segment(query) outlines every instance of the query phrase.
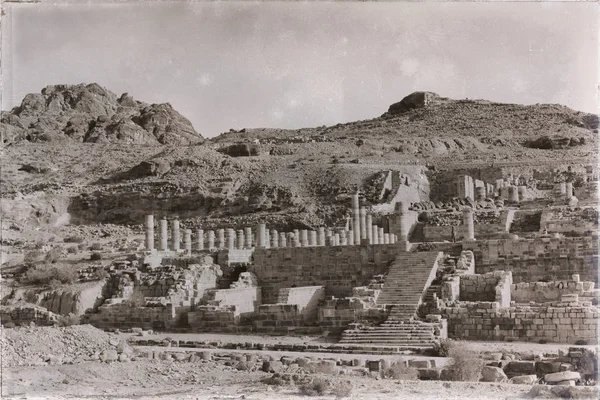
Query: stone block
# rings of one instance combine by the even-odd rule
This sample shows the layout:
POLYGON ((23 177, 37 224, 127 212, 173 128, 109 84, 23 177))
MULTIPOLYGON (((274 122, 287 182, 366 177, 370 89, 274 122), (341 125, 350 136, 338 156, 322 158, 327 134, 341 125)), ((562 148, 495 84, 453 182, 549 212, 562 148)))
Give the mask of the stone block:
POLYGON ((514 377, 509 380, 509 383, 516 384, 526 384, 531 385, 536 383, 537 381, 537 376, 535 375, 521 375, 523 376, 518 376, 514 377))
POLYGON ((482 381, 487 382, 502 382, 508 379, 506 375, 502 369, 498 367, 484 366, 481 371, 482 375, 482 381))
POLYGON ((420 380, 440 380, 441 370, 442 369, 434 368, 424 368, 422 369, 418 369, 418 376, 420 380))
POLYGON ((111 349, 109 350, 104 350, 100 355, 100 360, 104 362, 110 362, 117 361, 118 359, 118 355, 117 350, 111 349))
POLYGON ((531 374, 535 373, 535 361, 512 361, 504 368, 505 372, 523 374, 531 374))
POLYGON ((544 377, 545 381, 548 383, 552 384, 568 380, 577 380, 581 379, 579 372, 569 371, 562 371, 564 372, 559 372, 547 374, 544 377))
POLYGON ((280 361, 264 361, 262 366, 262 370, 263 372, 274 373, 278 373, 283 371, 284 366, 282 362, 280 361))
POLYGON ((543 376, 543 375, 551 373, 560 372, 560 368, 561 364, 560 362, 552 361, 538 361, 540 362, 536 362, 536 373, 543 376))
POLYGON ((430 361, 428 360, 409 360, 408 362, 408 366, 412 368, 416 368, 423 369, 431 368, 430 361))

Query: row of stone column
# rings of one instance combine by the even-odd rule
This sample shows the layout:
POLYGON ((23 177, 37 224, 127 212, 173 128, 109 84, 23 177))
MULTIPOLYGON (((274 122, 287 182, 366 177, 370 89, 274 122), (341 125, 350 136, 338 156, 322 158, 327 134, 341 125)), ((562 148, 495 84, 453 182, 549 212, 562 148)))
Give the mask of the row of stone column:
MULTIPOLYGON (((190 253, 194 249, 200 251, 207 249, 248 249, 255 246, 261 248, 334 246, 359 245, 361 240, 356 241, 357 237, 361 237, 363 233, 356 230, 347 230, 341 229, 336 232, 330 228, 321 227, 317 230, 295 230, 291 232, 279 232, 275 230, 267 230, 265 224, 259 224, 256 229, 256 235, 250 227, 238 230, 228 229, 209 230, 205 233, 203 229, 196 229, 195 243, 192 242, 192 229, 183 229, 183 250, 181 246, 181 230, 179 220, 174 218, 171 222, 172 228, 172 249, 169 248, 168 227, 168 220, 164 218, 159 221, 159 242, 158 249, 162 251, 172 250, 177 251, 184 250, 190 253)), ((397 241, 397 235, 384 232, 384 229, 371 223, 371 216, 365 219, 365 236, 369 244, 391 244, 397 241)), ((146 215, 146 250, 155 250, 154 215, 146 215)))
POLYGON ((574 196, 573 183, 571 182, 563 182, 555 184, 555 191, 559 197, 569 200, 574 196))

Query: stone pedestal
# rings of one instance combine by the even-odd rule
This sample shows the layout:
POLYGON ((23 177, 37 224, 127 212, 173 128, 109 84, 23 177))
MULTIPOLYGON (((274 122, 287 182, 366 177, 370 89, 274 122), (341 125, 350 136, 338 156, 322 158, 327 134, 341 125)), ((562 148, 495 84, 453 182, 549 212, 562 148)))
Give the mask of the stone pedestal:
POLYGON ((390 244, 390 235, 389 233, 385 233, 384 236, 384 244, 390 244))
POLYGON ((508 200, 513 203, 519 203, 519 201, 518 190, 516 186, 511 185, 508 189, 508 194, 509 198, 508 200))
POLYGON ((376 225, 372 225, 371 232, 372 230, 371 244, 379 244, 379 239, 378 241, 379 235, 379 230, 377 226, 376 225))
POLYGON ((277 230, 271 230, 270 234, 271 242, 271 248, 278 248, 279 246, 279 236, 277 230))
POLYGON ((283 248, 287 247, 286 233, 282 232, 280 233, 279 234, 279 246, 283 248))
POLYGON ((308 231, 305 229, 304 229, 300 231, 300 236, 301 246, 304 247, 308 247, 308 231))

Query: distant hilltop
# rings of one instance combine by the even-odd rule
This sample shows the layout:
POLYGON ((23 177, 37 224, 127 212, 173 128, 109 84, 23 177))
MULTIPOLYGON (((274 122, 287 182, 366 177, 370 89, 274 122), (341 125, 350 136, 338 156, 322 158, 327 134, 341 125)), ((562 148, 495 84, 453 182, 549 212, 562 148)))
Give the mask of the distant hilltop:
POLYGON ((182 145, 202 142, 203 138, 193 127, 190 121, 175 110, 169 103, 157 104, 148 104, 134 99, 127 92, 119 96, 95 83, 74 85, 53 85, 45 87, 40 93, 32 93, 25 96, 20 105, 7 112, 2 112, 0 123, 0 131, 4 143, 24 141, 39 142, 74 141, 79 142, 98 143, 163 144, 182 145))

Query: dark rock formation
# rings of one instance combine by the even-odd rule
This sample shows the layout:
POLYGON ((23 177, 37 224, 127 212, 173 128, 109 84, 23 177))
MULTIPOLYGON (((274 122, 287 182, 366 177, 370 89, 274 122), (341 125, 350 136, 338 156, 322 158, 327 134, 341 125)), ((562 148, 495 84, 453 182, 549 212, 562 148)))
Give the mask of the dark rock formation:
POLYGON ((399 102, 395 103, 390 106, 388 110, 387 115, 391 116, 404 113, 411 110, 419 108, 424 108, 433 101, 441 98, 436 93, 430 92, 415 92, 405 97, 399 102))
POLYGON ((585 138, 578 139, 578 138, 561 137, 557 136, 552 137, 548 136, 542 136, 528 143, 528 147, 532 148, 541 149, 561 149, 582 144, 585 144, 585 138))
POLYGON ((38 142, 74 141, 93 143, 120 143, 157 145, 161 144, 182 145, 202 142, 203 138, 194 129, 190 121, 177 112, 169 103, 159 104, 148 104, 135 100, 126 93, 119 97, 95 83, 74 85, 55 85, 44 88, 39 94, 27 94, 19 105, 9 112, 3 112, 0 121, 0 133, 3 143, 23 141, 38 142))

